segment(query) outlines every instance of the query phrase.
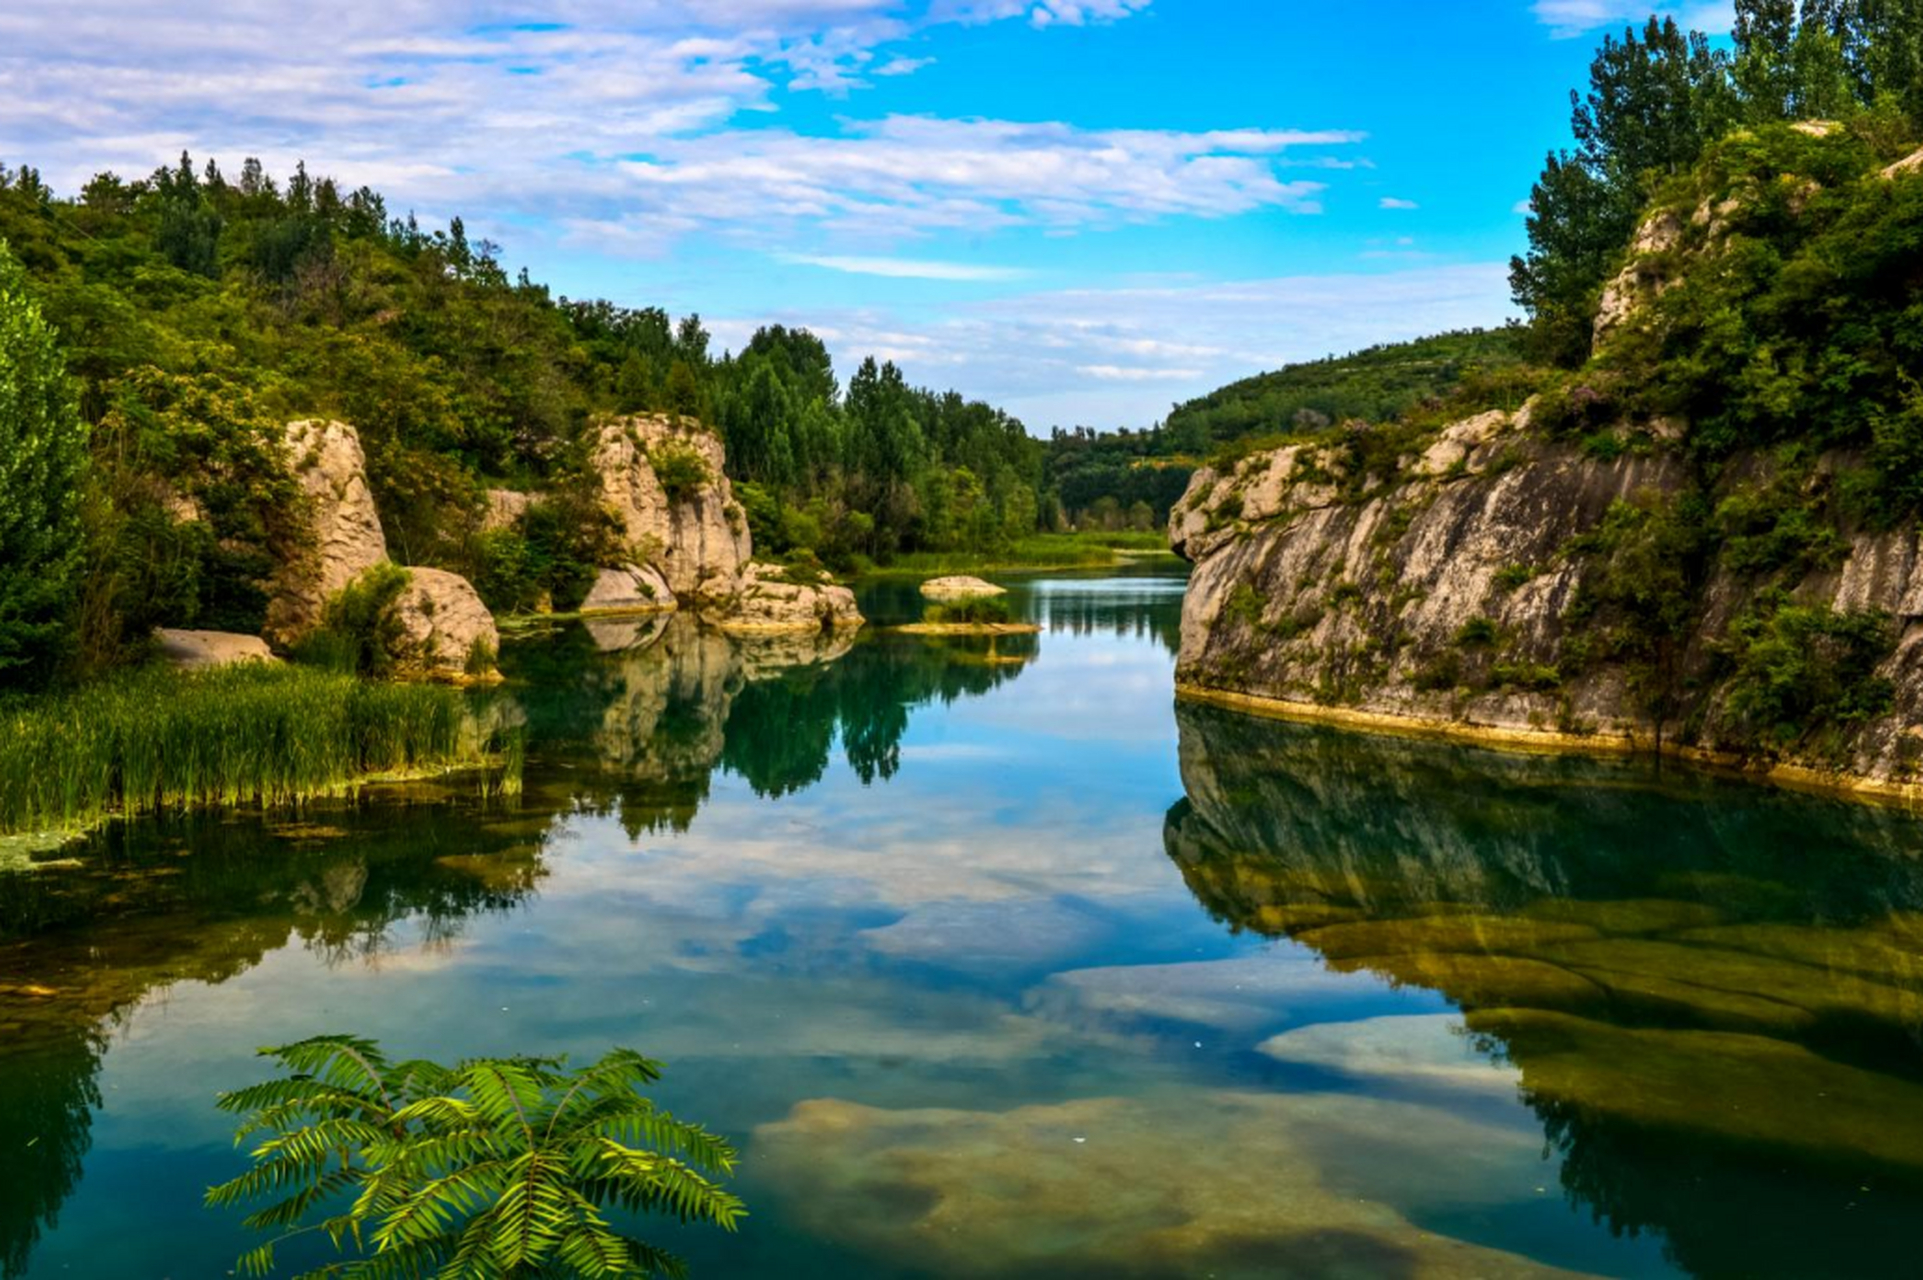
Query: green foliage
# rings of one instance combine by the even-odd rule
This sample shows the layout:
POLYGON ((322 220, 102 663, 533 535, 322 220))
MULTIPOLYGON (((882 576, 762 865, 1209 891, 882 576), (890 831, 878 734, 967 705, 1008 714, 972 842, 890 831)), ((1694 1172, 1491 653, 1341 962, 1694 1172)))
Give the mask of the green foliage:
POLYGON ((329 599, 324 606, 321 626, 303 640, 295 655, 304 662, 338 672, 380 678, 392 676, 412 657, 398 605, 411 580, 408 571, 385 561, 370 568, 329 599))
POLYGON ((1536 578, 1541 572, 1536 566, 1525 564, 1508 564, 1498 571, 1494 578, 1494 584, 1499 591, 1510 592, 1516 590, 1536 578))
POLYGON ((260 1051, 291 1074, 220 1096, 219 1107, 241 1117, 236 1143, 257 1138, 250 1171, 207 1192, 211 1208, 261 1204, 244 1221, 253 1229, 279 1233, 240 1259, 241 1274, 267 1275, 282 1241, 302 1234, 323 1233, 345 1260, 308 1274, 372 1278, 432 1274, 463 1279, 547 1276, 612 1277, 683 1276, 681 1259, 624 1231, 617 1220, 649 1213, 734 1229, 746 1210, 717 1180, 733 1172, 736 1154, 725 1141, 658 1108, 640 1090, 661 1079, 662 1065, 623 1048, 576 1069, 563 1058, 474 1059, 449 1067, 426 1061, 390 1062, 370 1040, 325 1036, 260 1051))
POLYGON ((1875 670, 1894 648, 1895 632, 1889 617, 1881 612, 1838 613, 1825 606, 1792 605, 1779 593, 1773 593, 1733 623, 1723 645, 1733 669, 1725 684, 1728 707, 1740 725, 1761 742, 1782 747, 1803 742, 1820 729, 1858 722, 1887 713, 1893 701, 1893 686, 1875 670))
POLYGON ((692 448, 667 443, 650 451, 649 462, 669 501, 677 505, 689 501, 712 479, 701 455, 692 448))
POLYGON ((1500 634, 1497 624, 1491 619, 1484 616, 1475 616, 1465 621, 1455 634, 1452 642, 1459 648, 1486 648, 1496 643, 1500 634))
POLYGON ((0 238, 0 685, 19 683, 44 674, 71 632, 71 607, 80 564, 80 496, 86 465, 87 432, 80 418, 55 333, 28 292, 25 273, 0 238))
POLYGON ((1632 688, 1659 724, 1675 712, 1682 690, 1681 651, 1697 615, 1708 550, 1706 501, 1694 491, 1677 495, 1641 494, 1635 502, 1615 502, 1597 529, 1573 542, 1566 550, 1587 563, 1566 620, 1579 632, 1564 654, 1587 653, 1624 662, 1630 669, 1632 688), (1596 639, 1594 645, 1582 643, 1584 630, 1596 639))
POLYGON ((1174 408, 1157 442, 1173 454, 1208 455, 1219 446, 1253 436, 1317 434, 1351 418, 1380 422, 1400 417, 1447 396, 1468 381, 1483 389, 1485 402, 1457 414, 1464 417, 1490 407, 1516 408, 1502 389, 1502 374, 1519 369, 1523 362, 1519 331, 1508 328, 1452 332, 1407 343, 1380 345, 1350 355, 1299 364, 1243 380, 1174 408))
POLYGON ((0 708, 0 832, 75 828, 107 816, 195 806, 280 805, 343 792, 369 774, 481 764, 484 749, 465 731, 462 696, 446 687, 378 684, 296 667, 244 664, 197 673, 153 669, 117 674, 67 692, 20 700, 0 708))
POLYGON ((952 601, 928 605, 924 615, 924 621, 931 624, 948 625, 1002 625, 1010 623, 1013 618, 1010 604, 1004 596, 975 596, 952 601))
POLYGON ((1923 21, 1914 6, 1877 0, 1803 0, 1800 13, 1794 0, 1738 0, 1733 50, 1720 49, 1698 32, 1685 33, 1670 20, 1651 18, 1643 30, 1605 39, 1591 66, 1589 93, 1576 99, 1572 125, 1577 148, 1551 154, 1533 194, 1528 253, 1512 262, 1513 296, 1532 316, 1532 346, 1547 357, 1575 366, 1590 355, 1593 316, 1602 285, 1620 267, 1641 213, 1666 180, 1686 171, 1719 141, 1743 126, 1769 137, 1769 126, 1797 120, 1857 120, 1886 141, 1914 140, 1923 109, 1923 21))

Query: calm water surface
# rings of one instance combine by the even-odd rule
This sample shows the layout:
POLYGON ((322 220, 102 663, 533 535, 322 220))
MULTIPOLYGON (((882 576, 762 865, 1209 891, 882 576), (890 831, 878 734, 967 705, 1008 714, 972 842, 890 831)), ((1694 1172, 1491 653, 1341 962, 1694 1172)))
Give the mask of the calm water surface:
MULTIPOLYGON (((737 643, 677 622, 576 627, 509 648, 510 686, 479 698, 483 714, 526 721, 531 747, 527 793, 515 807, 484 806, 456 782, 298 814, 139 823, 102 834, 68 866, 0 880, 0 1272, 8 1276, 223 1276, 248 1237, 199 1197, 241 1167, 212 1094, 258 1077, 252 1048, 332 1030, 372 1035, 407 1057, 637 1048, 670 1062, 664 1101, 736 1139, 752 1218, 738 1237, 654 1229, 709 1277, 1913 1275, 1923 1217, 1923 833, 1912 817, 1646 770, 1338 735, 1171 704, 1181 579, 1148 568, 1123 576, 1010 580, 1043 635, 991 644, 867 634, 857 644, 737 643)), ((899 622, 919 612, 911 584, 869 590, 870 616, 899 622)))

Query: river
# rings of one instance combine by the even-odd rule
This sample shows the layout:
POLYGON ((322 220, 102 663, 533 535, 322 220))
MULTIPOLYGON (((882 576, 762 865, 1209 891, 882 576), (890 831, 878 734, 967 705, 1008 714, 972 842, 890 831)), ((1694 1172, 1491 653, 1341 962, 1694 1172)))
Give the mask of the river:
MULTIPOLYGON (((1923 830, 1911 816, 1671 771, 1343 734, 1173 703, 1182 577, 1150 564, 1122 574, 1011 577, 1013 605, 1043 633, 984 642, 865 633, 857 642, 732 642, 683 620, 570 626, 507 646, 508 686, 474 696, 483 716, 528 726, 525 794, 487 801, 458 778, 390 790, 360 803, 117 824, 70 852, 72 861, 0 883, 0 1275, 122 1278, 224 1276, 251 1236, 199 1198, 245 1166, 212 1096, 262 1076, 254 1048, 336 1030, 377 1038, 397 1057, 602 1051, 618 1043, 668 1061, 661 1100, 737 1142, 749 1218, 738 1235, 647 1227, 705 1277, 1875 1275, 1912 1272, 1923 1204, 1923 830)), ((916 614, 912 583, 868 588, 863 607, 882 624, 916 614)))

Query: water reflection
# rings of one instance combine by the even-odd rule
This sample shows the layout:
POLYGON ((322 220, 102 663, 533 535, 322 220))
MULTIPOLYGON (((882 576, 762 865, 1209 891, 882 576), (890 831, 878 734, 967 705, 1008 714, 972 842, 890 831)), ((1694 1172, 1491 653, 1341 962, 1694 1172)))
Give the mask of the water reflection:
POLYGON ((1334 970, 1443 994, 1463 1015, 1391 1018, 1283 1032, 1260 1046, 1273 1059, 1364 1083, 1462 1090, 1465 1096, 1518 1089, 1559 1154, 1565 1195, 1618 1233, 1659 1232, 1676 1264, 1699 1275, 1858 1275, 1890 1272, 1907 1253, 1923 1211, 1923 870, 1914 818, 1690 778, 1638 779, 1619 768, 1342 735, 1185 706, 1178 710, 1186 798, 1168 813, 1164 843, 1200 902, 1233 928, 1304 944, 1334 970))
POLYGON ((864 783, 894 776, 912 708, 982 693, 1016 677, 1022 668, 973 641, 867 643, 851 658, 852 636, 731 638, 680 617, 576 627, 509 651, 510 686, 476 697, 477 714, 493 722, 526 724, 533 744, 524 795, 516 802, 483 804, 458 780, 377 789, 360 803, 317 803, 297 814, 202 815, 108 826, 35 873, 0 877, 0 1038, 7 1086, 0 1116, 0 1275, 18 1275, 78 1181, 90 1144, 103 1054, 126 1013, 179 983, 224 984, 291 946, 328 965, 388 963, 391 952, 447 950, 474 918, 515 910, 537 895, 573 818, 616 815, 628 836, 689 830, 719 771, 744 777, 759 797, 786 796, 818 782, 837 748, 864 783))

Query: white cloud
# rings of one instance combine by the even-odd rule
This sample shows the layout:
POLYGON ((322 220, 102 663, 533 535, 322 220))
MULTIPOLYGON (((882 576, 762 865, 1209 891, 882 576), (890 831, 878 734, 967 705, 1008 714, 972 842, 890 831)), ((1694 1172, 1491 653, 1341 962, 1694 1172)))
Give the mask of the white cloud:
POLYGON ((1076 372, 1091 378, 1108 381, 1135 382, 1166 382, 1183 383, 1190 382, 1201 376, 1201 371, 1193 369, 1178 369, 1108 365, 1077 366, 1076 372))
MULTIPOLYGON (((432 221, 462 211, 475 231, 514 243, 549 227, 569 246, 656 256, 693 231, 772 250, 835 235, 867 246, 951 230, 977 236, 1020 225, 1067 231, 1183 216, 1225 217, 1262 209, 1317 213, 1323 182, 1283 179, 1282 166, 1355 144, 1363 135, 1341 130, 1085 130, 1063 123, 902 116, 844 122, 828 137, 737 125, 739 113, 772 110, 784 89, 847 94, 872 77, 903 75, 927 63, 887 48, 937 22, 1029 16, 1031 8, 940 6, 911 21, 894 0, 552 0, 553 23, 528 24, 503 0, 342 0, 334 6, 189 5, 186 0, 18 0, 0 8, 0 129, 9 162, 38 164, 58 189, 73 191, 102 168, 139 176, 185 149, 232 165, 253 154, 283 177, 297 159, 350 184, 380 185, 396 212, 415 209, 432 221)), ((1117 20, 1146 7, 1138 0, 1047 1, 1052 23, 1117 20)))
POLYGON ((1512 208, 1511 213, 1518 215, 1529 215, 1534 213, 1533 199, 1525 199, 1517 202, 1512 208))
POLYGON ((1558 39, 1574 38, 1605 27, 1643 24, 1652 12, 1673 17, 1683 26, 1713 34, 1727 34, 1734 23, 1734 0, 1701 0, 1686 4, 1654 4, 1632 0, 1535 0, 1533 11, 1558 39))
POLYGON ((787 255, 783 260, 851 274, 903 279, 980 282, 1009 281, 1025 277, 1028 273, 1020 269, 949 262, 879 257, 787 255))
POLYGON ((1384 210, 1396 210, 1400 211, 1415 210, 1420 208, 1419 203, 1406 199, 1391 197, 1385 197, 1381 199, 1379 207, 1384 210))

